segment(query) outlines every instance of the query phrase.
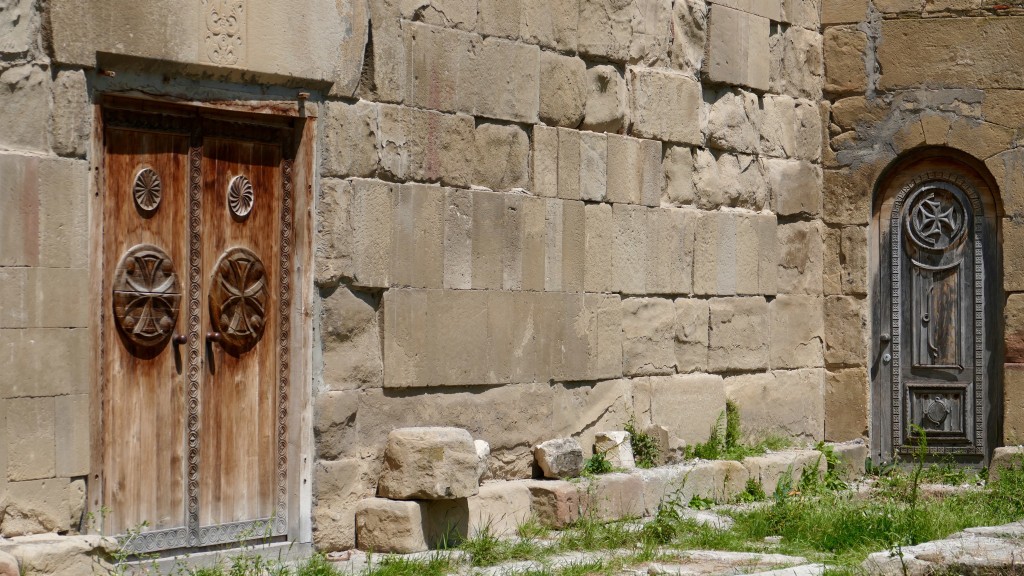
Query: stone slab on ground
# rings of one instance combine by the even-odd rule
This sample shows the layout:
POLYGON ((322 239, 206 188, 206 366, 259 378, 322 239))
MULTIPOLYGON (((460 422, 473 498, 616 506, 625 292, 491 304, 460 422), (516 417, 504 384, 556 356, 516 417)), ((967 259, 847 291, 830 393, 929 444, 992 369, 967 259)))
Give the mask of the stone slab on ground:
POLYGON ((995 448, 989 469, 989 482, 994 483, 998 481, 1002 470, 1024 467, 1024 446, 1007 446, 995 448))
POLYGON ((1024 563, 1024 542, 1011 538, 998 538, 963 533, 948 539, 929 542, 901 549, 902 557, 890 551, 877 552, 870 555, 860 566, 868 573, 879 576, 923 576, 929 574, 1004 573, 999 570, 1009 570, 1024 563))
POLYGON ((678 554, 677 560, 663 560, 632 569, 634 574, 669 575, 697 575, 753 573, 805 565, 808 563, 805 558, 778 554, 769 554, 702 550, 698 551, 670 552, 678 554))
POLYGON ((112 555, 118 546, 113 539, 96 536, 60 536, 52 533, 18 537, 0 541, 0 551, 14 557, 20 565, 21 576, 48 576, 52 575, 71 576, 92 576, 95 572, 104 573, 112 568, 112 555))
POLYGON ((385 498, 400 500, 430 500, 467 498, 478 493, 479 475, 479 456, 472 436, 465 430, 458 428, 432 427, 397 428, 389 433, 384 456, 384 467, 378 487, 378 495, 385 498))
POLYGON ((832 447, 833 453, 839 458, 839 474, 841 478, 848 481, 861 477, 865 474, 865 463, 868 452, 867 444, 862 440, 854 440, 856 441, 828 444, 832 447))

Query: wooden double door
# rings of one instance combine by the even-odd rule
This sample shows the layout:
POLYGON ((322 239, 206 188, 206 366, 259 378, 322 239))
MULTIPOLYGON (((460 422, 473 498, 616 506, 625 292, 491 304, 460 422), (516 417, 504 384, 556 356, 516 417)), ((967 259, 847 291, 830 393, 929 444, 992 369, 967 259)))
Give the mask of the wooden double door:
POLYGON ((932 153, 904 161, 882 182, 876 212, 878 236, 876 268, 879 281, 874 298, 874 340, 872 359, 872 447, 875 460, 912 459, 924 440, 933 459, 952 459, 966 464, 983 465, 1000 437, 1002 304, 999 221, 991 183, 970 162, 932 153))
POLYGON ((289 312, 292 295, 292 175, 294 127, 287 121, 253 123, 246 116, 216 115, 185 108, 159 108, 154 103, 117 101, 103 109, 102 252, 101 434, 93 454, 100 459, 95 493, 104 512, 103 533, 117 535, 140 529, 129 545, 138 552, 194 547, 283 535, 288 531, 288 478, 289 312))

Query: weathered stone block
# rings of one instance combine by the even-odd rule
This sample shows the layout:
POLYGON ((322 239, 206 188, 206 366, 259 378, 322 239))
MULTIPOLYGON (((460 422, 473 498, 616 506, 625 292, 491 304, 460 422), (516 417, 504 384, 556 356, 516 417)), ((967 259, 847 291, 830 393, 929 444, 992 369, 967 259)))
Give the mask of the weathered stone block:
POLYGON ((321 154, 321 173, 325 176, 344 177, 348 176, 367 177, 373 176, 380 166, 378 152, 376 148, 378 140, 378 108, 375 104, 361 100, 354 104, 332 101, 325 103, 323 150, 321 154))
POLYGON ((989 468, 989 483, 997 483, 1002 473, 1007 470, 1024 468, 1024 446, 1008 446, 995 448, 989 468))
POLYGON ((594 439, 594 452, 602 454, 614 468, 631 469, 636 467, 629 433, 622 431, 611 431, 607 432, 597 432, 594 439))
POLYGON ((353 250, 353 261, 354 269, 352 275, 355 286, 384 287, 389 285, 392 255, 394 205, 397 199, 390 185, 384 182, 367 180, 353 180, 352 185, 351 216, 349 217, 353 250))
POLYGON ((390 284, 427 288, 441 288, 443 284, 444 260, 445 189, 421 184, 394 185, 392 189, 395 198, 391 245, 393 249, 388 276, 390 284), (408 248, 415 247, 415 251, 408 248))
MULTIPOLYGON (((47 267, 88 269, 88 244, 89 235, 87 202, 89 197, 89 166, 87 162, 77 160, 49 159, 40 162, 38 168, 38 228, 38 264, 47 267)), ((24 193, 32 193, 31 188, 25 188, 24 193)), ((26 239, 27 244, 31 246, 31 239, 26 239)), ((22 224, 31 226, 31 221, 22 224)))
POLYGON ((707 3, 702 0, 683 0, 674 2, 672 14, 672 33, 671 60, 674 67, 694 77, 698 77, 704 59, 707 34, 707 24, 708 10, 707 3))
POLYGON ((489 192, 473 192, 473 213, 471 235, 472 273, 472 288, 477 289, 501 289, 503 282, 503 273, 501 256, 503 251, 501 231, 505 221, 505 204, 503 195, 489 192))
POLYGON ((821 7, 821 24, 826 25, 852 23, 860 22, 867 19, 868 9, 868 0, 822 0, 821 7))
MULTIPOLYGON (((585 108, 589 101, 588 92, 589 86, 588 72, 585 64, 581 59, 544 51, 540 54, 540 91, 539 116, 542 121, 553 126, 577 127, 583 119, 585 108)), ((620 76, 619 81, 624 90, 624 82, 620 76)), ((623 107, 625 107, 625 94, 623 93, 623 107)))
POLYGON ((314 438, 316 442, 317 454, 319 461, 329 461, 356 455, 355 443, 356 437, 356 412, 358 404, 358 394, 355 390, 342 392, 323 392, 315 400, 314 438))
MULTIPOLYGON (((1017 216, 1024 213, 1024 150, 1015 148, 988 158, 985 163, 994 178, 998 184, 1004 210, 1007 215, 1017 216)), ((1022 100, 1022 109, 1024 109, 1024 100, 1022 100)), ((1024 126, 1023 121, 1020 126, 1024 126)))
POLYGON ((404 100, 408 104, 423 108, 448 112, 469 111, 460 108, 460 96, 469 89, 472 78, 467 76, 473 55, 480 42, 479 36, 465 32, 414 22, 404 24, 405 42, 407 47, 406 62, 410 69, 405 84, 408 90, 404 100))
POLYGON ((710 307, 707 300, 697 299, 680 298, 675 301, 675 346, 676 366, 678 372, 697 372, 707 370, 708 356, 709 320, 710 307))
POLYGON ((699 374, 658 376, 636 381, 634 387, 634 405, 638 419, 644 424, 649 423, 667 428, 670 442, 661 449, 678 453, 686 446, 706 441, 709 433, 719 417, 725 411, 726 399, 722 377, 715 375, 699 374), (680 406, 686 406, 687 410, 679 410, 680 406))
POLYGON ((973 119, 959 118, 951 123, 946 139, 949 146, 962 150, 979 159, 986 159, 1014 146, 1015 133, 1012 129, 988 122, 979 122, 973 119))
POLYGON ((697 190, 695 184, 695 170, 693 152, 691 148, 680 146, 670 146, 665 148, 663 161, 664 175, 664 196, 666 201, 674 205, 690 205, 694 203, 697 197, 697 190))
POLYGON ((476 474, 477 458, 473 438, 463 429, 434 427, 430 428, 405 428, 392 431, 388 436, 388 443, 385 450, 384 467, 378 487, 379 495, 386 498, 406 500, 413 499, 425 499, 429 500, 465 498, 476 494, 478 490, 478 478, 476 474))
POLYGON ((725 6, 748 14, 752 14, 776 21, 782 21, 784 17, 783 6, 782 0, 709 0, 711 4, 715 4, 725 6))
POLYGON ((9 398, 54 396, 59 395, 89 393, 89 386, 87 377, 91 354, 87 329, 48 328, 40 329, 31 328, 23 330, 0 330, 0 363, 8 368, 0 372, 0 390, 4 390, 9 398))
POLYGON ((563 248, 562 244, 564 236, 563 226, 564 220, 563 210, 564 202, 560 200, 548 199, 545 206, 545 272, 544 289, 553 292, 562 290, 563 282, 562 276, 564 269, 562 261, 563 253, 563 248))
POLYGON ((579 475, 583 467, 583 451, 579 441, 573 438, 562 438, 546 441, 534 446, 533 451, 534 456, 545 477, 554 479, 571 478, 579 475))
POLYGON ((711 104, 708 116, 708 145, 713 148, 756 155, 760 149, 760 136, 757 126, 760 121, 760 107, 757 95, 741 90, 725 90, 720 92, 711 104))
POLYGON ((469 531, 469 507, 466 499, 438 502, 395 501, 376 498, 371 498, 362 501, 357 505, 355 519, 357 547, 362 550, 384 553, 407 554, 437 548, 441 543, 452 544, 466 537, 469 531))
POLYGON ((653 208, 647 212, 649 245, 645 289, 648 294, 687 294, 691 292, 696 223, 698 218, 697 211, 670 208, 653 208), (659 243, 654 245, 654 239, 659 239, 659 243))
POLYGON ((115 538, 92 535, 79 536, 44 534, 19 537, 5 546, 5 550, 17 559, 22 572, 16 574, 23 576, 44 576, 58 573, 62 576, 93 576, 97 573, 116 570, 114 556, 118 548, 115 538))
POLYGON ((838 458, 839 462, 837 468, 840 477, 848 481, 857 480, 863 477, 865 473, 865 465, 868 454, 868 446, 861 438, 853 441, 830 444, 834 455, 838 458))
POLYGON ((823 218, 827 223, 866 225, 871 213, 870 204, 873 182, 870 176, 870 170, 863 168, 857 169, 846 168, 838 170, 824 170, 823 218))
POLYGON ((841 229, 833 227, 822 227, 823 241, 823 275, 822 279, 823 293, 827 295, 842 294, 841 238, 841 229))
POLYGON ((882 37, 885 41, 879 43, 877 56, 882 72, 878 87, 884 91, 913 86, 968 86, 979 89, 994 88, 1024 88, 1024 72, 1007 56, 1024 49, 1024 18, 969 18, 885 19, 882 25, 882 37), (919 46, 917 40, 923 36, 936 39, 925 46, 919 46), (968 53, 958 53, 958 47, 969 47, 968 53), (969 59, 971 65, 962 65, 963 59, 969 59))
POLYGON ((607 134, 607 198, 609 202, 653 205, 657 204, 661 194, 660 178, 657 173, 652 173, 654 166, 660 171, 660 143, 612 134, 607 134), (648 142, 654 146, 645 146, 648 142))
POLYGON ((49 106, 52 81, 49 73, 34 64, 23 64, 10 67, 0 73, 0 124, 6 127, 0 139, 0 144, 9 149, 22 149, 44 151, 49 151, 48 132, 47 128, 50 124, 50 115, 49 106))
POLYGON ((1019 292, 1024 291, 1024 223, 1014 219, 1004 218, 1002 223, 1003 245, 1003 288, 1009 292, 1019 292))
POLYGON ((342 276, 354 274, 354 250, 351 225, 353 193, 351 182, 332 178, 321 178, 319 196, 317 202, 318 217, 314 245, 316 259, 315 268, 315 283, 319 286, 327 286, 337 283, 342 276))
POLYGON ((89 326, 90 318, 88 300, 88 293, 85 287, 89 285, 89 273, 87 269, 37 268, 30 271, 30 276, 33 280, 34 299, 32 303, 36 309, 29 314, 35 319, 35 324, 40 327, 59 327, 68 328, 89 326))
POLYGON ((657 374, 671 374, 675 372, 675 348, 674 344, 675 320, 675 306, 671 300, 660 298, 627 298, 622 301, 623 313, 623 371, 626 376, 637 376, 657 374))
POLYGON ((868 354, 865 337, 867 330, 867 311, 866 300, 849 296, 826 296, 824 302, 825 362, 830 365, 863 365, 867 362, 868 354))
POLYGON ((520 31, 520 25, 522 6, 521 0, 478 0, 478 14, 476 30, 482 34, 490 36, 500 36, 512 39, 517 39, 520 31))
POLYGON ((373 37, 372 55, 373 61, 373 74, 364 81, 360 81, 355 95, 361 99, 379 102, 402 103, 408 91, 408 79, 407 53, 410 42, 407 42, 406 24, 389 12, 393 7, 383 2, 369 2, 371 21, 370 31, 373 37))
POLYGON ((646 294, 646 282, 648 246, 647 208, 624 204, 616 204, 613 208, 613 216, 615 227, 615 239, 613 247, 613 289, 624 294, 646 294))
POLYGON ((709 150, 699 149, 696 154, 696 177, 697 203, 699 207, 710 210, 726 207, 738 207, 759 211, 768 204, 769 192, 762 171, 762 166, 755 156, 740 154, 722 153, 717 156, 709 150))
MULTIPOLYGON (((90 401, 87 393, 55 397, 54 403, 55 475, 59 477, 73 477, 88 476, 90 469, 90 401)), ((45 436, 37 439, 41 446, 45 444, 45 436)), ((9 457, 15 456, 9 449, 9 457)))
POLYGON ((771 194, 774 211, 781 216, 818 216, 821 212, 823 176, 820 166, 801 160, 767 159, 763 161, 771 194))
POLYGON ((852 26, 848 27, 829 27, 823 34, 825 80, 824 91, 834 93, 850 93, 863 92, 867 87, 867 73, 865 61, 868 44, 868 38, 866 34, 852 26))
POLYGON ((580 199, 581 168, 581 133, 573 130, 558 128, 557 194, 559 198, 575 200, 580 199))
POLYGON ((852 96, 836 100, 831 106, 831 118, 833 122, 845 131, 854 130, 861 126, 869 128, 875 124, 884 120, 890 112, 890 107, 883 100, 876 98, 869 99, 864 96, 852 96))
POLYGON ((40 12, 31 0, 15 0, 5 5, 0 15, 0 53, 11 54, 27 53, 37 45, 34 35, 38 33, 40 24, 40 12))
POLYGON ((664 0, 648 0, 626 3, 615 0, 593 0, 580 4, 578 48, 582 54, 619 62, 643 60, 659 60, 665 58, 670 39, 664 24, 670 20, 671 2, 664 0))
POLYGON ((778 282, 777 287, 779 292, 786 293, 820 294, 822 290, 823 256, 823 242, 820 223, 816 222, 797 221, 785 224, 780 224, 777 228, 778 258, 778 282))
POLYGON ((546 244, 546 200, 525 195, 522 199, 522 253, 521 257, 522 269, 522 290, 543 291, 545 286, 546 244))
POLYGON ((374 467, 366 461, 354 458, 340 460, 318 460, 314 469, 314 491, 317 503, 314 509, 314 541, 321 550, 345 550, 356 546, 355 512, 359 501, 373 496, 376 483, 376 475, 369 470, 374 467))
POLYGON ((8 464, 6 479, 10 481, 19 481, 52 478, 55 474, 55 399, 50 397, 38 398, 14 398, 7 400, 6 429, 8 464))
POLYGON ((530 142, 525 132, 517 126, 480 123, 476 128, 475 140, 476 144, 475 178, 473 183, 497 191, 503 191, 515 188, 523 188, 528 187, 530 142))
POLYGON ((1008 445, 1024 443, 1024 364, 1004 364, 1003 401, 1003 442, 1008 445))
POLYGON ((460 83, 459 110, 478 116, 518 122, 537 123, 540 98, 540 51, 538 47, 488 36, 478 43, 467 70, 465 91, 460 83))
POLYGON ((814 30, 818 30, 820 26, 820 13, 822 5, 822 0, 784 0, 783 5, 783 19, 795 25, 814 30))
POLYGON ((465 30, 473 30, 478 26, 479 10, 479 0, 405 0, 398 3, 399 14, 403 19, 410 20, 421 18, 426 22, 438 26, 443 26, 465 30))
POLYGON ((702 144, 701 124, 700 120, 702 97, 700 83, 685 75, 647 68, 631 67, 627 70, 631 99, 631 109, 632 133, 637 136, 677 143, 697 145, 702 144), (674 118, 673 122, 664 122, 665 118, 674 118))
POLYGON ((712 82, 739 85, 765 91, 769 89, 769 21, 767 17, 739 11, 721 4, 712 4, 708 20, 709 38, 704 75, 712 82))
POLYGON ((562 290, 566 292, 582 292, 584 288, 586 255, 585 206, 583 202, 577 201, 565 201, 562 207, 562 214, 563 220, 561 228, 563 237, 561 242, 562 256, 562 290))
POLYGON ((584 129, 605 132, 618 132, 626 122, 627 110, 628 103, 626 82, 621 72, 615 67, 608 65, 597 65, 586 69, 586 97, 585 116, 581 127, 584 129))
POLYGON ((582 496, 581 489, 575 484, 564 481, 532 481, 527 484, 530 492, 532 515, 544 526, 555 529, 561 529, 576 521, 584 513, 586 504, 582 496))
POLYGON ((641 518, 644 514, 644 489, 641 477, 633 474, 617 473, 599 475, 591 480, 591 484, 586 496, 588 512, 600 521, 612 521, 630 518, 641 518))
POLYGON ((771 321, 770 360, 772 368, 796 368, 819 367, 824 366, 823 353, 824 327, 823 322, 823 300, 820 296, 779 294, 769 305, 771 321))
POLYGON ((842 281, 843 292, 847 294, 860 295, 867 295, 869 259, 868 240, 868 227, 849 226, 842 229, 841 243, 842 281))
POLYGON ((783 32, 772 36, 770 43, 771 54, 770 75, 772 91, 817 101, 821 98, 823 69, 822 36, 817 30, 809 30, 797 27, 790 27, 783 32))
POLYGON ((45 479, 6 483, 7 498, 4 516, 0 524, 0 533, 7 538, 45 532, 63 532, 70 528, 69 482, 68 478, 51 478, 45 479))
POLYGON ((821 478, 827 470, 827 463, 823 454, 815 450, 793 450, 760 456, 748 457, 743 460, 743 464, 747 469, 751 478, 759 482, 767 494, 775 493, 780 484, 794 490, 798 485, 802 476, 806 474, 815 475, 821 478))
POLYGON ((558 162, 559 146, 558 129, 538 125, 533 127, 532 152, 532 177, 533 181, 532 190, 536 195, 544 197, 557 197, 559 173, 558 162))
POLYGON ((600 204, 588 204, 584 206, 585 222, 585 251, 584 274, 584 291, 589 292, 612 292, 612 261, 614 236, 614 224, 612 206, 602 203, 600 204))
POLYGON ((445 193, 444 258, 443 286, 447 289, 467 289, 472 287, 473 260, 472 239, 474 220, 473 202, 475 194, 467 190, 447 189, 445 193))
POLYGON ((469 524, 468 535, 472 537, 484 534, 501 538, 514 537, 518 535, 518 528, 532 518, 531 496, 530 487, 535 481, 528 480, 492 482, 482 485, 479 494, 468 499, 469 524))
POLYGON ((681 492, 682 500, 687 501, 694 496, 710 499, 720 503, 731 502, 744 490, 749 474, 747 470, 740 462, 719 460, 698 462, 688 466, 681 492))
POLYGON ((764 369, 768 367, 769 357, 768 335, 770 323, 768 305, 762 297, 739 297, 737 298, 713 298, 710 302, 709 345, 709 370, 716 372, 720 371, 764 369))
POLYGON ((776 222, 775 215, 720 211, 704 213, 697 219, 695 237, 693 291, 697 294, 718 295, 775 293, 776 287, 776 222))
POLYGON ((62 70, 56 76, 53 86, 53 105, 52 144, 54 152, 60 155, 84 158, 89 150, 89 144, 92 127, 92 112, 84 73, 80 70, 62 70))
POLYGON ((804 369, 792 371, 778 371, 729 377, 725 379, 726 396, 738 406, 746 435, 754 439, 772 435, 778 435, 816 441, 823 439, 825 418, 823 397, 824 369, 804 369))
POLYGON ((580 132, 580 159, 579 163, 580 169, 580 196, 581 200, 597 202, 604 201, 607 193, 607 145, 605 133, 580 132))
POLYGON ((452 115, 406 107, 380 105, 379 110, 379 125, 378 150, 381 160, 381 169, 397 180, 410 180, 424 182, 440 182, 445 185, 467 187, 472 183, 475 152, 474 121, 472 117, 464 115, 452 115))
POLYGON ((578 26, 579 18, 579 0, 568 0, 561 2, 553 3, 546 0, 521 0, 521 36, 524 41, 537 44, 547 48, 556 48, 560 51, 567 52, 575 52, 577 47, 578 26))
POLYGON ((866 437, 868 433, 868 414, 869 410, 868 399, 869 379, 865 368, 851 368, 829 372, 826 377, 825 396, 825 438, 831 441, 843 441, 866 437))

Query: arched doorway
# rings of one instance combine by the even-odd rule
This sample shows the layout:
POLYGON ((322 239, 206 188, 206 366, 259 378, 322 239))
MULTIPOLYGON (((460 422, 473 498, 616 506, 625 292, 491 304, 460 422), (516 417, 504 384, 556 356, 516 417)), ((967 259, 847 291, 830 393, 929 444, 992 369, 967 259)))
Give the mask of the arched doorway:
POLYGON ((919 149, 896 161, 879 180, 874 197, 872 263, 873 267, 871 372, 872 398, 871 452, 875 461, 906 460, 917 450, 924 435, 930 455, 972 464, 984 464, 1001 436, 1002 288, 1000 218, 996 187, 983 165, 966 155, 944 148, 919 149))

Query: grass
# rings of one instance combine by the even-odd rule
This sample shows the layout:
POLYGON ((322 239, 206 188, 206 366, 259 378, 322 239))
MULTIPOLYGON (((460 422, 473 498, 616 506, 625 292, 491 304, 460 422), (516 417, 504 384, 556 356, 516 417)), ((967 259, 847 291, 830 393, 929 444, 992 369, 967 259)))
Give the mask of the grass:
POLYGON ((749 456, 763 455, 770 450, 781 450, 793 445, 789 439, 777 436, 769 436, 754 443, 743 443, 742 439, 739 410, 733 402, 727 401, 725 412, 720 413, 710 431, 709 438, 707 442, 687 446, 685 456, 688 460, 695 458, 710 460, 741 460, 749 456))

